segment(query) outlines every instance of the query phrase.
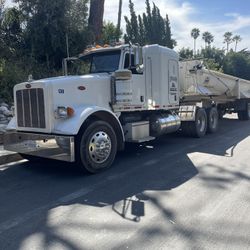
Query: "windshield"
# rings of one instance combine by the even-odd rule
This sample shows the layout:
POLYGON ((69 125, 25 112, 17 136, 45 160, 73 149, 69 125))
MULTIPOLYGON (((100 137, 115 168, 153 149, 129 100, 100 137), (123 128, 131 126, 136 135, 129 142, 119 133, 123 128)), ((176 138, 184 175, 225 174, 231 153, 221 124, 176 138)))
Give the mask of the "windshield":
POLYGON ((117 70, 118 70, 119 66, 121 51, 119 50, 115 50, 117 51, 112 51, 95 53, 79 58, 81 62, 82 68, 83 68, 85 72, 83 73, 92 73, 113 72, 117 70))

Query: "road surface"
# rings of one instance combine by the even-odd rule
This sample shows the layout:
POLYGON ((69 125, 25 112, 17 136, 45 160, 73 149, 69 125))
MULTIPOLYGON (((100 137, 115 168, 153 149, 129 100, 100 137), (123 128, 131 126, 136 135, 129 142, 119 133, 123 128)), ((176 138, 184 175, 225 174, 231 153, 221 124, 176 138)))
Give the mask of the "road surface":
POLYGON ((45 163, 24 161, 0 167, 0 249, 33 249, 149 249, 250 249, 250 122, 240 122, 233 116, 229 116, 221 121, 219 132, 201 139, 184 137, 180 134, 169 135, 153 142, 138 146, 129 145, 125 152, 119 153, 112 169, 98 175, 82 175, 69 164, 54 162, 45 163))

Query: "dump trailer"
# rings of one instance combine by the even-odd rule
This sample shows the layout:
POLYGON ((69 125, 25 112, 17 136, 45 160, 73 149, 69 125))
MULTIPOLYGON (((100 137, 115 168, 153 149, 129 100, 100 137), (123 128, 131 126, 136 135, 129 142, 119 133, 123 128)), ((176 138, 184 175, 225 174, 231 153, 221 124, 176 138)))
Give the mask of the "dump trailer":
POLYGON ((128 45, 118 45, 120 46, 90 47, 76 58, 68 58, 64 60, 64 76, 38 80, 32 80, 16 85, 14 90, 15 115, 8 126, 8 130, 4 137, 4 146, 6 150, 15 151, 27 158, 42 157, 71 162, 75 162, 80 168, 91 173, 97 173, 110 167, 114 160, 118 150, 124 150, 125 142, 140 143, 152 140, 160 136, 180 130, 185 134, 195 137, 203 137, 207 133, 214 133, 218 130, 219 118, 226 113, 237 112, 240 120, 250 120, 250 82, 245 80, 206 69, 200 60, 179 61, 179 56, 175 51, 158 45, 150 45, 143 47, 128 45))

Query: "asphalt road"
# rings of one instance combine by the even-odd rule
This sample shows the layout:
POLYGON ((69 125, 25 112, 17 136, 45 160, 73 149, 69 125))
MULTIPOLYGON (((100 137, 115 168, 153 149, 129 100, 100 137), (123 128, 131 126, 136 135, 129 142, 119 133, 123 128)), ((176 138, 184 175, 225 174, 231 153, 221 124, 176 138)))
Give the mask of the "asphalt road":
POLYGON ((125 152, 119 153, 112 169, 98 175, 82 175, 69 164, 53 162, 47 163, 22 162, 0 167, 0 250, 17 249, 119 249, 250 249, 250 122, 241 122, 230 116, 221 121, 219 133, 200 139, 184 137, 180 134, 165 136, 158 140, 139 146, 130 145, 125 152))

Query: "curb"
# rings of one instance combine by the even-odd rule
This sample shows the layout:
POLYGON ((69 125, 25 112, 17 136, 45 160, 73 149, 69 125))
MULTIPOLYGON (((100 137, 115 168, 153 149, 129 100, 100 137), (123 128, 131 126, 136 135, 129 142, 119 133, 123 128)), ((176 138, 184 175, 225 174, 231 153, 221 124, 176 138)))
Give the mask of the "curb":
POLYGON ((17 153, 13 152, 5 151, 2 146, 3 146, 3 134, 0 134, 0 165, 8 164, 9 163, 22 160, 23 159, 22 156, 17 153), (3 150, 3 154, 1 154, 1 151, 3 150))
MULTIPOLYGON (((0 165, 8 164, 9 163, 22 160, 23 159, 18 153, 6 151, 3 150, 3 154, 2 155, 0 154, 0 165)), ((1 154, 2 149, 3 139, 3 134, 0 134, 0 148, 1 148, 0 152, 1 154)))

